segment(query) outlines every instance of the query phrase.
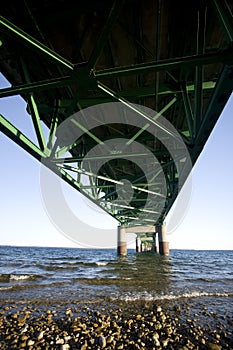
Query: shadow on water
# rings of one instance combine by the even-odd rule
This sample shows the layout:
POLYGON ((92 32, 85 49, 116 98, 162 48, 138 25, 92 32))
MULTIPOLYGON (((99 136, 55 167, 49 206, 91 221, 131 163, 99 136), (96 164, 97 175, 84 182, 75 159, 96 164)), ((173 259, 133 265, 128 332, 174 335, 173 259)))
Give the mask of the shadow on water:
POLYGON ((119 257, 116 261, 114 272, 118 278, 118 283, 121 287, 122 291, 135 291, 141 292, 145 290, 149 293, 152 292, 157 294, 158 293, 164 292, 169 289, 170 283, 170 278, 172 266, 171 258, 150 252, 136 254, 138 253, 132 253, 125 257, 119 257))

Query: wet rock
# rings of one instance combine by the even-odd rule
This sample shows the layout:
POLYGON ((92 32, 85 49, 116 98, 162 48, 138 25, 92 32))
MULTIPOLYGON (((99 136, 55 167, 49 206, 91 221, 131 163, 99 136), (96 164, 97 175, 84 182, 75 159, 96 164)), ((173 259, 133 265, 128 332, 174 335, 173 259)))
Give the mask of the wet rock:
POLYGON ((69 350, 70 349, 70 345, 68 344, 62 344, 60 347, 61 350, 69 350))
POLYGON ((162 341, 162 345, 163 347, 167 347, 169 342, 169 339, 165 339, 163 340, 162 341))
POLYGON ((208 343, 208 349, 211 350, 221 350, 222 348, 223 347, 219 345, 214 343, 208 343))
POLYGON ((41 331, 38 335, 37 339, 39 342, 42 338, 43 340, 44 331, 41 331))
POLYGON ((27 346, 31 346, 35 344, 35 341, 34 341, 30 339, 27 341, 27 346))
POLYGON ((106 338, 104 336, 100 336, 98 341, 100 346, 102 349, 106 347, 106 338))
POLYGON ((64 344, 65 343, 64 339, 60 338, 59 337, 56 341, 56 344, 64 344))

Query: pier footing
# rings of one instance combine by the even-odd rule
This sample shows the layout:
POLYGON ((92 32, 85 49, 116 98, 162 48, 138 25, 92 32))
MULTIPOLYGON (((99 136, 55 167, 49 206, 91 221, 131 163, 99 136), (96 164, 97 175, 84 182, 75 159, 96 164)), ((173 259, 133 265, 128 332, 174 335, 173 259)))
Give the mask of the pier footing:
POLYGON ((117 250, 117 254, 120 256, 126 256, 127 254, 127 246, 126 235, 126 231, 125 227, 121 226, 118 226, 118 235, 117 250))
POLYGON ((141 238, 137 236, 136 241, 136 252, 139 253, 141 252, 141 238))
POLYGON ((159 253, 162 255, 169 256, 169 244, 167 238, 167 229, 165 224, 162 224, 157 227, 159 243, 159 253))

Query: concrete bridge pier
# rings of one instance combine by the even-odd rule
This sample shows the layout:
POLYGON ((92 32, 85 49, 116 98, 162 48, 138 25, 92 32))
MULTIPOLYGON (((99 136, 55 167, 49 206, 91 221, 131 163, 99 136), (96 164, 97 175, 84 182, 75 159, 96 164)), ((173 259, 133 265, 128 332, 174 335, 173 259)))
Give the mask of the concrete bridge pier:
POLYGON ((167 237, 167 229, 165 224, 164 224, 157 226, 157 227, 159 243, 159 252, 162 256, 163 255, 169 256, 169 245, 167 237))
POLYGON ((156 231, 153 237, 153 250, 155 253, 159 253, 159 251, 157 241, 157 234, 156 231))
POLYGON ((120 256, 126 256, 127 254, 127 247, 126 232, 126 228, 123 226, 118 226, 118 235, 117 250, 117 254, 120 256))
POLYGON ((138 253, 146 251, 154 251, 163 255, 169 256, 169 242, 168 244, 166 225, 162 224, 163 225, 151 226, 136 226, 134 227, 118 226, 118 234, 117 251, 118 255, 123 256, 127 256, 127 242, 126 237, 127 233, 134 233, 137 235, 136 240, 136 252, 138 253), (158 235, 158 240, 157 238, 158 235))
POLYGON ((139 253, 141 252, 141 248, 142 248, 141 244, 142 244, 140 236, 137 236, 136 241, 136 252, 139 253))

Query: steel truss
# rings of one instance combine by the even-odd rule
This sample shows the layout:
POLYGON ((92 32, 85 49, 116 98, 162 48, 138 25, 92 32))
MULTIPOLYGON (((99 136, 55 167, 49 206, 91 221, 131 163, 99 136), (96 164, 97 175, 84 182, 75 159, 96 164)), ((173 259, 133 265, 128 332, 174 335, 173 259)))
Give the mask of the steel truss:
MULTIPOLYGON (((120 189, 124 192, 125 184, 116 174, 124 175, 125 162, 121 167, 119 159, 147 156, 143 153, 131 153, 130 145, 135 141, 142 142, 146 137, 146 142, 154 142, 146 131, 152 123, 164 131, 166 135, 175 140, 178 136, 159 124, 158 116, 163 115, 173 123, 188 150, 193 164, 195 164, 232 91, 233 83, 233 24, 232 15, 225 1, 213 0, 206 3, 213 9, 225 36, 226 46, 214 52, 206 52, 205 43, 206 19, 206 7, 201 4, 197 14, 196 53, 182 57, 162 59, 158 54, 152 61, 143 61, 143 53, 146 49, 141 42, 140 26, 138 26, 137 49, 138 60, 135 64, 99 69, 97 63, 106 45, 111 45, 111 33, 115 24, 119 21, 124 4, 124 0, 117 0, 113 5, 97 41, 94 46, 88 61, 81 64, 74 64, 57 53, 47 45, 36 39, 5 18, 0 17, 0 25, 5 41, 10 40, 17 43, 22 49, 27 48, 34 56, 38 56, 44 63, 56 67, 57 74, 52 77, 35 81, 31 69, 23 54, 18 53, 18 60, 24 82, 0 90, 0 98, 21 95, 27 102, 37 140, 37 145, 0 114, 0 130, 22 148, 57 174, 65 181, 123 224, 145 225, 162 223, 178 195, 178 177, 177 164, 183 165, 185 161, 182 153, 175 161, 164 147, 152 148, 151 151, 160 164, 161 169, 155 165, 151 180, 153 191, 149 190, 145 180, 146 174, 139 174, 133 167, 125 169, 127 177, 132 179, 133 196, 130 203, 124 194, 117 202, 117 194, 120 189), (125 148, 125 153, 115 153, 108 151, 92 156, 87 156, 88 150, 97 145, 102 145, 112 134, 124 137, 124 132, 112 125, 103 125, 108 135, 103 137, 76 121, 76 127, 84 132, 85 138, 79 139, 69 145, 59 146, 56 133, 58 126, 69 116, 90 106, 113 101, 119 102, 132 109, 132 103, 146 104, 147 99, 154 99, 158 107, 158 99, 163 102, 155 118, 147 115, 139 110, 134 111, 144 120, 144 126, 136 131, 129 130, 129 140, 125 148), (120 78, 134 76, 137 80, 137 86, 125 89, 121 88, 120 78), (145 86, 142 82, 142 76, 149 73, 155 74, 156 86, 145 86), (92 173, 92 164, 103 158, 107 163, 98 174, 92 173), (217 78, 206 80, 204 72, 207 67, 216 67, 217 78), (37 95, 50 92, 50 104, 41 104, 37 95), (163 73, 170 78, 173 84, 158 83, 163 73), (166 190, 159 179, 162 170, 166 178, 166 190), (50 129, 47 140, 43 132, 42 122, 50 129), (152 196, 146 208, 144 208, 148 193, 152 196), (165 199, 165 206, 161 210, 161 203, 165 199), (90 95, 86 95, 86 90, 93 91, 90 95), (143 212, 143 219, 138 219, 143 212), (206 95, 209 101, 206 105, 206 95), (117 161, 113 167, 113 160, 117 161), (156 214, 160 214, 155 221, 156 214), (61 88, 65 93, 61 94, 61 88)), ((157 45, 159 48, 159 38, 157 33, 157 45)), ((111 48, 113 62, 114 54, 111 48)))

